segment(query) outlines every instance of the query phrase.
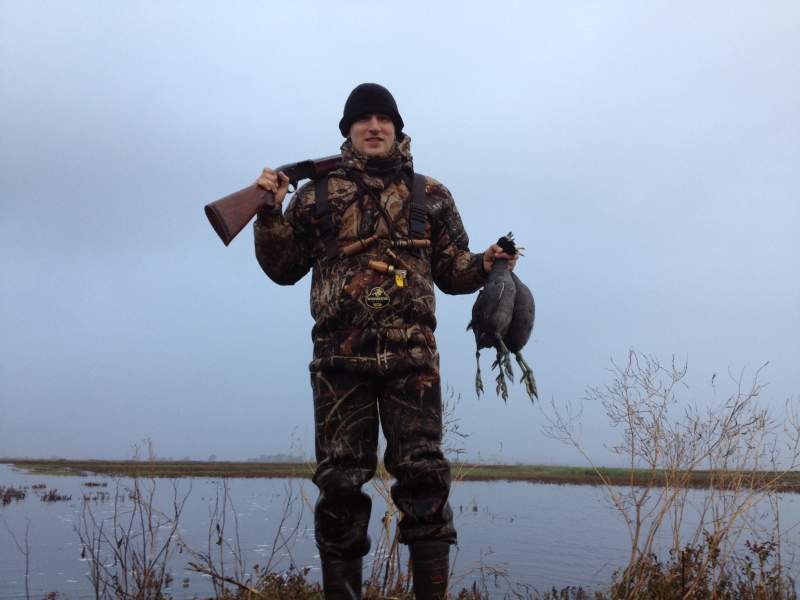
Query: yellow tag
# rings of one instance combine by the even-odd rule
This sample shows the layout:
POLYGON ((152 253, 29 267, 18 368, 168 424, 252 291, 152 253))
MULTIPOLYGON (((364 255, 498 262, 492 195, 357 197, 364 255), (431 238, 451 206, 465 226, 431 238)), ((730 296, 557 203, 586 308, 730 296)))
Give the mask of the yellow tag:
POLYGON ((405 286, 406 270, 395 270, 395 283, 398 288, 401 288, 405 286))

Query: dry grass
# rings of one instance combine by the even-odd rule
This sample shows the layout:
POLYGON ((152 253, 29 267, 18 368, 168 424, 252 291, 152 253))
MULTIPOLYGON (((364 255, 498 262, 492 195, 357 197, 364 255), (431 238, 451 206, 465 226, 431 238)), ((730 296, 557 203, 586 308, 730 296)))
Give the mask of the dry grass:
MULTIPOLYGON (((202 461, 155 461, 53 460, 18 459, 9 458, 0 460, 33 474, 46 475, 82 475, 95 474, 112 476, 158 478, 195 477, 243 478, 311 478, 315 466, 311 463, 206 462, 202 461)), ((459 472, 459 479, 465 481, 524 481, 536 483, 591 485, 607 484, 616 485, 663 485, 672 474, 662 470, 636 469, 616 468, 600 467, 596 469, 588 467, 456 463, 453 468, 459 472)), ((725 486, 726 477, 717 472, 695 470, 685 476, 686 487, 705 489, 714 486, 725 486)), ((781 492, 800 492, 800 472, 777 473, 763 471, 764 478, 778 478, 781 492)), ((732 470, 728 475, 729 480, 738 482, 740 474, 732 470)))

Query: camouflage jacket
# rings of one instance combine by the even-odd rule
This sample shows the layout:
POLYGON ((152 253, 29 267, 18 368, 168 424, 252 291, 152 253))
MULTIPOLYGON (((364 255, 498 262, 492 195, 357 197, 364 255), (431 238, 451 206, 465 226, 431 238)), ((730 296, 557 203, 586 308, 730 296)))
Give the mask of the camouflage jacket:
POLYGON ((469 252, 468 238, 451 195, 445 187, 433 178, 427 178, 426 199, 428 217, 424 236, 432 242, 429 248, 392 248, 392 240, 409 240, 410 189, 413 173, 409 138, 405 135, 394 147, 396 169, 389 176, 371 174, 369 163, 354 151, 348 140, 342 146, 343 166, 328 176, 328 197, 339 248, 374 234, 379 239, 361 253, 329 259, 315 221, 314 184, 306 184, 295 193, 284 214, 278 210, 260 213, 254 225, 256 258, 265 273, 279 285, 292 285, 313 268, 310 303, 315 324, 311 334, 315 345, 311 371, 331 368, 375 374, 385 374, 439 364, 433 332, 436 326, 433 282, 447 294, 472 293, 482 286, 485 278, 481 255, 469 252), (405 280, 374 270, 367 265, 370 260, 379 260, 408 271, 405 280))

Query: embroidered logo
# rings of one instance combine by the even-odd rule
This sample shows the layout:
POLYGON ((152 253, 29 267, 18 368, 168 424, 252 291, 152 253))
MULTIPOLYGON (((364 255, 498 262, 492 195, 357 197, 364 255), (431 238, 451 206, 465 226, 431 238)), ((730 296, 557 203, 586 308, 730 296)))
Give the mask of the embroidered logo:
POLYGON ((370 308, 377 309, 381 309, 387 306, 390 302, 390 298, 386 291, 381 287, 374 287, 366 294, 365 301, 370 308))

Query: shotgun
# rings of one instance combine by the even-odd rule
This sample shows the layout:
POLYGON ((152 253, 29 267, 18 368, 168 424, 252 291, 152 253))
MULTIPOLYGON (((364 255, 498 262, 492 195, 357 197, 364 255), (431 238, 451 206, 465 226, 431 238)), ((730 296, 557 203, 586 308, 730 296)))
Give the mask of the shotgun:
MULTIPOLYGON (((223 242, 227 246, 261 209, 275 206, 273 193, 262 188, 255 183, 247 187, 206 205, 204 209, 210 224, 223 242)), ((274 170, 284 172, 289 179, 290 187, 296 188, 299 180, 317 178, 326 175, 341 165, 341 155, 337 154, 318 159, 307 160, 288 164, 279 167, 274 170)))

